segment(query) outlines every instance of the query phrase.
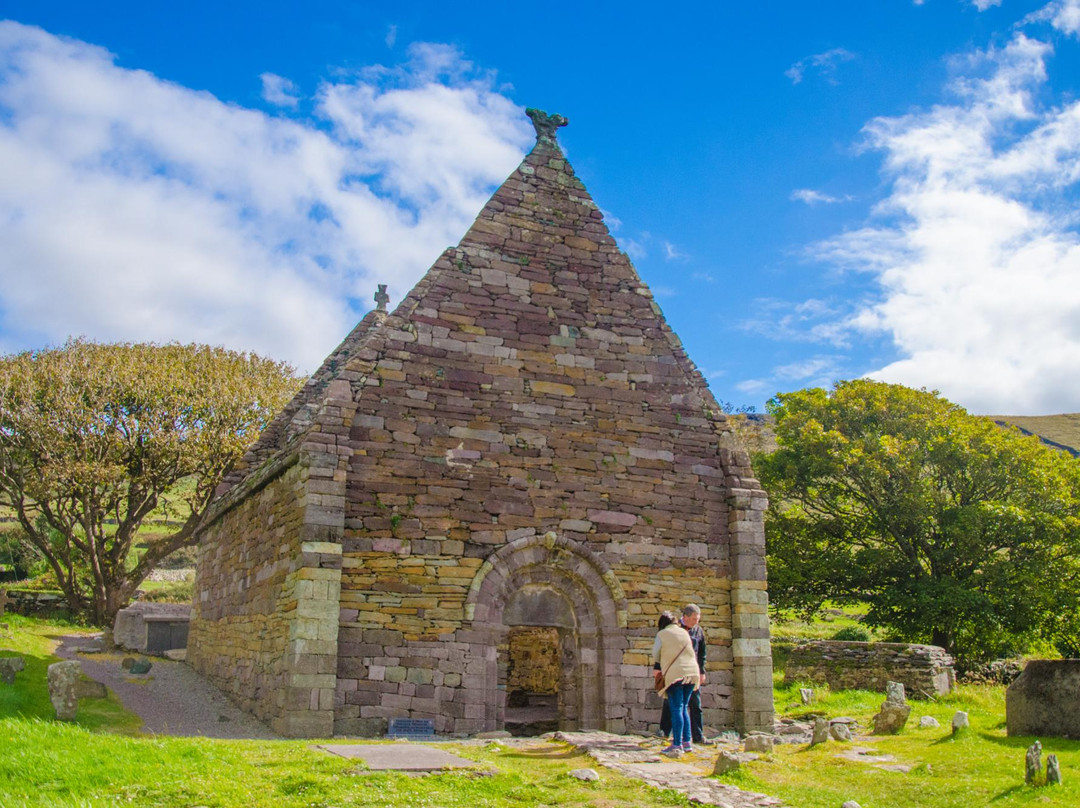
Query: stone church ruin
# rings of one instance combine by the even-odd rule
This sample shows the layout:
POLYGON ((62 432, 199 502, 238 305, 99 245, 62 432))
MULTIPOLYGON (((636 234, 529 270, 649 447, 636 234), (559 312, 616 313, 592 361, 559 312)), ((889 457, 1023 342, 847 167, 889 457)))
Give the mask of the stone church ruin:
POLYGON ((701 606, 708 637, 708 681, 701 691, 706 725, 771 731, 773 715, 762 518, 767 501, 722 411, 556 143, 555 131, 566 119, 530 110, 538 135, 535 147, 489 201, 458 245, 446 250, 392 313, 384 295, 267 430, 225 482, 203 525, 187 659, 246 709, 286 736, 381 735, 389 718, 430 719, 439 734, 463 734, 519 727, 643 731, 659 720, 660 702, 653 692, 650 654, 658 614, 693 600, 701 606))

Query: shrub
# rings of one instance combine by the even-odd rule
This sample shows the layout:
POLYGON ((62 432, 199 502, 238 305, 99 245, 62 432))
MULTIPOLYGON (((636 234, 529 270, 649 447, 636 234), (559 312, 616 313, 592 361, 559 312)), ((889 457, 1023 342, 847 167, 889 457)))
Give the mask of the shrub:
POLYGON ((848 626, 840 629, 832 635, 832 640, 845 641, 868 642, 872 639, 869 630, 861 626, 848 626))

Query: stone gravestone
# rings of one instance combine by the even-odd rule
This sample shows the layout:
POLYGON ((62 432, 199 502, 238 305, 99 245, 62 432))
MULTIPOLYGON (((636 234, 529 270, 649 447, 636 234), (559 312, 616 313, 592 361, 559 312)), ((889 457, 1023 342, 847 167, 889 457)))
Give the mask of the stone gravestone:
POLYGON ((1060 767, 1056 754, 1051 754, 1047 757, 1046 780, 1047 785, 1060 785, 1062 782, 1060 767))
POLYGON ((75 661, 65 661, 51 664, 47 670, 47 679, 51 702, 56 712, 57 719, 68 721, 73 720, 76 716, 78 705, 77 687, 81 672, 80 662, 75 661))
POLYGON ((1025 763, 1025 782, 1030 785, 1034 785, 1041 771, 1041 743, 1037 740, 1026 750, 1025 763))
POLYGON ((752 734, 745 739, 744 746, 744 752, 771 753, 775 743, 775 737, 770 735, 756 734, 752 734))
POLYGON ((14 684, 16 673, 24 669, 24 661, 22 657, 8 657, 6 658, 0 658, 0 682, 7 684, 14 684))
POLYGON ((957 711, 951 720, 952 734, 956 735, 968 727, 970 724, 968 713, 964 711, 957 711))
POLYGON ((911 706, 907 704, 903 685, 895 682, 888 682, 886 686, 886 700, 882 704, 878 713, 873 717, 874 729, 874 734, 896 734, 902 730, 911 712, 911 706))
POLYGON ((823 716, 815 716, 810 745, 812 747, 826 742, 829 738, 829 723, 823 716))

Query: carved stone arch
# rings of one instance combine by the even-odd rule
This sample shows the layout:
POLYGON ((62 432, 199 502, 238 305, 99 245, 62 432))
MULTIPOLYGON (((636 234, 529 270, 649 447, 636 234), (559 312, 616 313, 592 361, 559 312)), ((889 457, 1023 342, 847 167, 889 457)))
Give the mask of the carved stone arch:
POLYGON ((484 705, 483 722, 486 729, 503 729, 506 695, 506 658, 500 662, 500 654, 505 655, 511 625, 547 625, 559 628, 565 669, 559 703, 560 727, 567 729, 603 729, 622 732, 625 722, 623 686, 617 662, 626 643, 627 602, 621 584, 603 560, 579 543, 550 533, 512 541, 492 554, 477 571, 468 593, 465 608, 470 623, 471 658, 485 660, 470 700, 484 705))
POLYGON ((614 573, 602 559, 583 545, 552 532, 539 536, 529 536, 506 544, 490 556, 478 570, 471 584, 465 603, 465 615, 468 620, 486 621, 497 616, 490 612, 491 602, 486 599, 505 586, 506 579, 522 568, 543 563, 565 569, 578 577, 592 591, 601 596, 597 602, 611 608, 607 613, 619 629, 627 626, 627 601, 621 585, 614 573))

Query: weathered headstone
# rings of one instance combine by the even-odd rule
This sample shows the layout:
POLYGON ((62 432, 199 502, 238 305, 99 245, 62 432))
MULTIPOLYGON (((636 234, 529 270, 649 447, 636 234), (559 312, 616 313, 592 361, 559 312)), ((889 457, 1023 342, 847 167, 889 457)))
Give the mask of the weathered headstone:
POLYGON ((1060 766, 1056 754, 1049 754, 1047 758, 1046 777, 1046 781, 1047 785, 1060 785, 1062 782, 1060 766))
POLYGON ((886 701, 890 703, 903 705, 907 703, 905 689, 902 683, 891 681, 886 682, 886 701))
POLYGON ((1041 753, 1042 747, 1040 742, 1037 740, 1026 750, 1025 761, 1025 782, 1030 785, 1034 785, 1037 781, 1038 777, 1041 772, 1041 753))
POLYGON ((826 742, 829 738, 829 723, 823 716, 815 716, 810 745, 812 747, 826 742))
POLYGON ((800 688, 799 692, 802 704, 805 705, 810 705, 814 699, 814 690, 810 688, 800 688))
POLYGON ((970 723, 968 713, 964 711, 957 711, 951 720, 952 734, 956 735, 965 729, 969 727, 970 723))
POLYGON ((55 710, 57 719, 62 720, 72 720, 76 717, 78 705, 77 684, 81 675, 81 667, 78 661, 64 661, 49 665, 47 669, 47 680, 50 698, 55 710))
POLYGON ((939 723, 933 716, 921 716, 919 723, 920 728, 936 728, 941 727, 939 723))
POLYGON ((741 764, 740 760, 736 754, 725 751, 721 751, 714 767, 713 775, 719 775, 738 770, 741 764))
POLYGON ((911 711, 911 707, 907 704, 904 685, 898 682, 886 681, 886 698, 877 714, 873 718, 875 734, 896 734, 904 727, 911 711))
POLYGON ((755 734, 747 737, 744 742, 744 752, 769 753, 772 751, 775 744, 775 736, 759 734, 755 734))
POLYGON ((843 723, 835 723, 830 724, 829 731, 830 736, 835 740, 841 742, 850 742, 852 738, 849 727, 843 723))
POLYGON ((5 658, 0 658, 0 682, 7 684, 14 684, 16 673, 24 669, 24 661, 22 657, 7 657, 5 658))

